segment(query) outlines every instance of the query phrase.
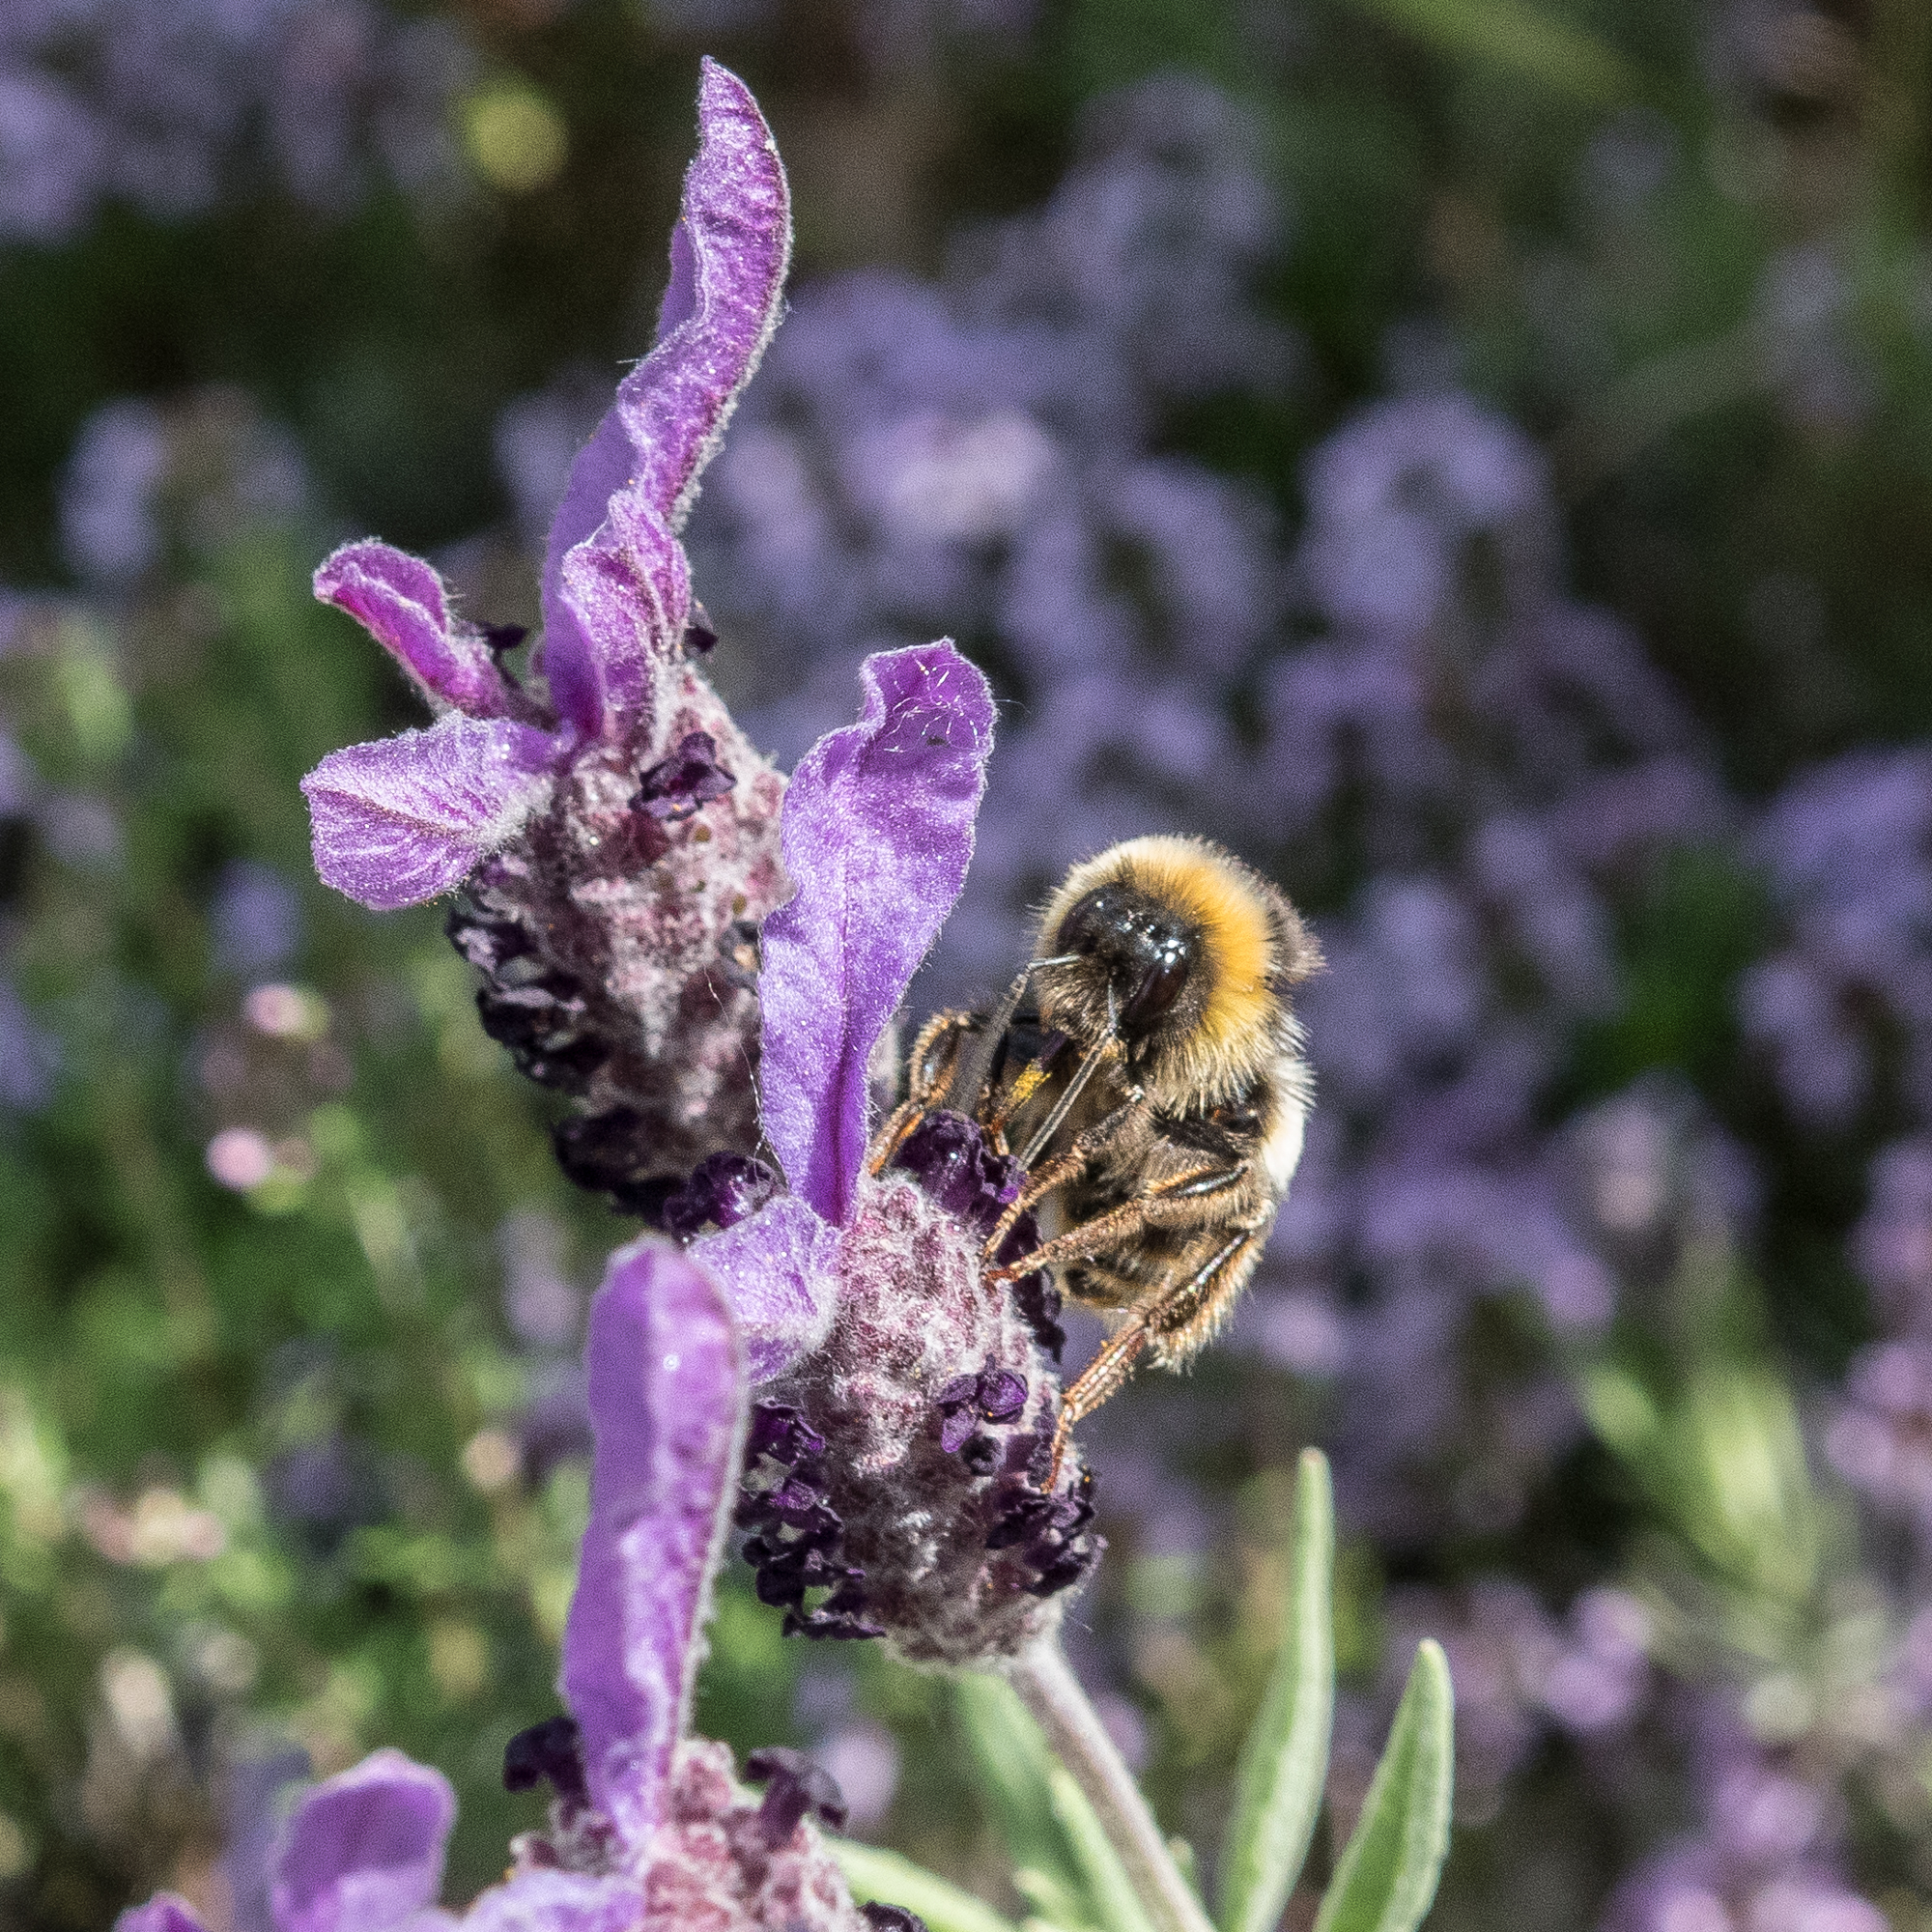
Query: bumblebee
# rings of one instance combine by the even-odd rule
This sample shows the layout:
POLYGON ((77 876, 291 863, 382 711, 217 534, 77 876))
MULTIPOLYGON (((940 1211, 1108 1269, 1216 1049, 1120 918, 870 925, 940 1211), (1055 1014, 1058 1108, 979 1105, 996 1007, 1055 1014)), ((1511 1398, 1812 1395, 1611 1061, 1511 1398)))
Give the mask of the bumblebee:
POLYGON ((1126 841, 1074 867, 1043 912, 1034 957, 992 1012, 942 1011, 923 1028, 912 1053, 909 1096, 878 1137, 876 1166, 924 1114, 942 1107, 973 1116, 1027 1170, 1021 1190, 987 1242, 987 1280, 1010 1280, 1046 1266, 1072 1298, 1122 1317, 1110 1339, 1064 1394, 1049 1490, 1072 1428, 1122 1386, 1142 1355, 1164 1367, 1180 1367, 1218 1331, 1253 1272, 1299 1158, 1313 1089, 1290 991, 1321 967, 1320 949, 1284 895, 1208 840, 1164 835, 1126 841), (990 1266, 1021 1214, 1037 1212, 1044 1238, 1022 1261, 990 1266))

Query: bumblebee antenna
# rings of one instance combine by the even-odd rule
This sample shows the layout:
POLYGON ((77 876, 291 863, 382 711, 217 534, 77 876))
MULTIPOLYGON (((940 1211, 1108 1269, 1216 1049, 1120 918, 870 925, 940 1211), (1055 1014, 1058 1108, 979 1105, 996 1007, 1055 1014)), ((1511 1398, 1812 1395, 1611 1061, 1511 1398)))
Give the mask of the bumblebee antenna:
POLYGON ((1016 976, 983 1028, 973 1037, 937 1105, 976 1116, 980 1093, 990 1075, 995 1055, 1022 1001, 1033 974, 1039 969, 1073 963, 1079 955, 1068 953, 1033 960, 1016 976))
POLYGON ((1089 1048, 1082 1062, 1044 1122, 1030 1140, 1020 1156, 1021 1167, 1030 1170, 1078 1100, 1099 1065, 1106 1048, 1117 1040, 1118 1012, 1114 992, 1110 984, 1108 991, 1109 1025, 1105 1037, 1089 1048))
POLYGON ((1078 1068, 1047 1117, 1020 1155, 1021 1167, 1030 1169, 1059 1129, 1099 1066, 1113 1037, 1109 1036, 1090 1048, 1078 1068))

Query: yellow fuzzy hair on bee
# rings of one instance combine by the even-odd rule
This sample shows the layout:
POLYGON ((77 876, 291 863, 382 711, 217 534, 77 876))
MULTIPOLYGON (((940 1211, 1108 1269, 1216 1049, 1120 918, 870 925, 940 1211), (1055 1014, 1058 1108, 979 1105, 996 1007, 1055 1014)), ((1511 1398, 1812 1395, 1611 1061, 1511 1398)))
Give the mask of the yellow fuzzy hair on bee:
POLYGON ((1126 886, 1175 909, 1199 928, 1208 987, 1187 1057, 1207 1078, 1219 1071, 1231 1055, 1244 1065, 1273 1050, 1272 1020, 1280 1003, 1268 982, 1289 963, 1280 957, 1269 903, 1274 895, 1238 861, 1206 839, 1162 834, 1125 841, 1073 867, 1042 917, 1041 934, 1053 935, 1069 910, 1091 892, 1112 883, 1126 886))

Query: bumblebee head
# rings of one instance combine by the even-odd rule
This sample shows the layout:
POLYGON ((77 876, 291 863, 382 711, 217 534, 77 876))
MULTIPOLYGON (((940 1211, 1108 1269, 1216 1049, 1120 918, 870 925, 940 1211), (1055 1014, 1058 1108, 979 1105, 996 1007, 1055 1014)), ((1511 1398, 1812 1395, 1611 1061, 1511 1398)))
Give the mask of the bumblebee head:
POLYGON ((1118 877, 1088 890, 1068 908, 1048 943, 1054 954, 1076 959, 1093 988, 1104 987, 1111 1029, 1126 1045, 1136 1045, 1168 1022, 1186 1026, 1189 1009, 1199 1005, 1204 934, 1196 920, 1118 877))
POLYGON ((1037 980, 1042 1022, 1089 1042, 1115 1037, 1139 1078, 1173 1100, 1237 1086, 1265 1069, 1293 1030, 1285 997, 1289 986, 1315 969, 1320 956, 1292 907, 1277 890, 1218 847, 1195 838, 1157 837, 1127 841, 1074 868, 1042 918, 1037 955, 1062 962, 1042 969, 1037 980))

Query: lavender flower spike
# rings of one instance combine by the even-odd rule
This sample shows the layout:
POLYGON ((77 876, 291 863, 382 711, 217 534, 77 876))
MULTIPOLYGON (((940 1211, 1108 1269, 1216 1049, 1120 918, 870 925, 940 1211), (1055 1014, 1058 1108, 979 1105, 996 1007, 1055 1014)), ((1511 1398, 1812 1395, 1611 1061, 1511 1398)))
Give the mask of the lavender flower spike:
MULTIPOLYGON (((270 1899, 276 1932, 681 1932, 698 1924, 724 1932, 867 1932, 800 1795, 830 1784, 820 1776, 777 1780, 761 1801, 734 1782, 728 1748, 686 1734, 713 1573, 723 1549, 745 1435, 742 1345, 720 1288, 671 1245, 650 1238, 614 1255, 589 1320, 589 1394, 595 1435, 589 1520, 565 1637, 562 1687, 573 1716, 550 1720, 510 1752, 517 1789, 543 1773, 558 1788, 550 1830, 518 1838, 513 1873, 459 1915, 435 1906, 455 1800, 440 1775, 389 1750, 311 1790, 292 1817, 276 1857, 270 1899)), ((184 1901, 164 1895, 123 1917, 117 1932, 207 1932, 184 1901)))
POLYGON ((428 730, 335 752, 306 778, 318 874, 346 895, 378 910, 409 906, 461 888, 449 937, 482 975, 481 1020, 529 1075, 582 1102, 556 1131, 557 1157, 571 1179, 633 1213, 652 1214, 668 1189, 708 1155, 754 1143, 758 1010, 752 981, 758 926, 785 893, 777 824, 784 781, 738 728, 692 659, 716 639, 697 616, 678 530, 734 404, 779 321, 791 236, 786 181, 768 128, 743 83, 706 60, 699 92, 700 148, 687 175, 656 344, 621 384, 604 422, 575 462, 550 535, 540 590, 545 632, 536 658, 547 689, 526 688, 498 666, 491 636, 455 616, 447 591, 431 566, 373 541, 345 546, 316 572, 317 595, 355 615, 403 666, 440 719, 428 730))
POLYGON ((504 847, 588 747, 649 740, 692 610, 688 564, 675 536, 729 413, 778 323, 791 238, 786 182, 771 135, 745 85, 707 59, 699 90, 700 150, 687 176, 667 299, 654 350, 621 384, 611 412, 575 465, 551 535, 543 580, 544 667, 554 710, 547 711, 502 676, 482 633, 453 617, 447 591, 431 566, 372 540, 345 546, 317 570, 316 596, 354 614, 402 665, 436 708, 451 713, 430 731, 335 753, 303 781, 313 809, 315 864, 326 883, 379 910, 417 903, 457 887, 487 854, 504 847))
MULTIPOLYGON (((906 1138, 884 1174, 867 1174, 868 1064, 875 1044, 965 881, 994 710, 984 679, 946 642, 868 659, 863 720, 821 740, 800 765, 785 798, 781 838, 796 895, 766 923, 759 990, 763 1011, 762 1124, 792 1189, 745 1214, 713 1187, 715 1233, 700 1236, 691 1253, 727 1288, 760 1381, 740 1516, 761 1600, 785 1610, 785 1631, 816 1638, 886 1637, 909 1661, 956 1666, 1013 1657, 1048 1631, 1098 1554, 1088 1480, 1074 1456, 1046 1491, 1059 1389, 1052 1289, 1038 1276, 1010 1287, 985 1279, 983 1245, 1021 1183, 1019 1163, 992 1148, 973 1120, 936 1113, 906 1138)), ((1000 1253, 1009 1262, 1036 1236, 1027 1220, 1000 1253)))

